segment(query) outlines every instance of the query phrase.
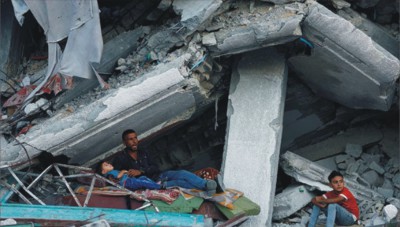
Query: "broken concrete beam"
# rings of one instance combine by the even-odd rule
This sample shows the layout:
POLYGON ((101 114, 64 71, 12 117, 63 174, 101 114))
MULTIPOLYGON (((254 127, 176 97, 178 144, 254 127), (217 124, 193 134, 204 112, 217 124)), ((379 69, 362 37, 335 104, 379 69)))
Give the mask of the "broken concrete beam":
MULTIPOLYGON (((217 41, 216 45, 209 46, 212 55, 217 56, 240 53, 269 46, 273 46, 289 42, 299 38, 302 34, 300 26, 304 13, 302 4, 292 4, 284 6, 276 6, 270 9, 265 6, 255 7, 255 12, 246 18, 240 14, 233 19, 228 19, 234 22, 232 23, 228 23, 220 30, 214 33, 217 41)), ((246 11, 241 11, 242 15, 246 13, 246 11)))
POLYGON ((232 75, 227 113, 228 118, 224 157, 221 170, 223 174, 224 183, 226 187, 234 188, 245 193, 246 196, 260 205, 261 213, 256 217, 251 217, 249 223, 255 226, 270 226, 272 214, 278 164, 282 127, 283 109, 284 105, 287 76, 287 69, 283 55, 279 54, 274 48, 267 48, 245 54, 238 64, 236 71, 232 75))
POLYGON ((395 82, 399 76, 400 68, 400 63, 398 59, 375 42, 371 38, 348 21, 337 15, 318 3, 314 2, 309 6, 309 12, 302 25, 304 37, 313 45, 311 55, 300 55, 289 58, 289 62, 305 83, 309 85, 317 94, 348 107, 358 109, 374 109, 387 111, 391 106, 395 89, 395 82))
MULTIPOLYGON (((103 52, 102 57, 100 63, 95 65, 95 70, 101 74, 112 74, 115 65, 119 58, 128 56, 128 54, 138 47, 138 40, 143 37, 147 33, 149 33, 149 28, 145 27, 141 27, 134 30, 127 32, 122 33, 106 43, 103 48, 103 52)), ((53 108, 57 109, 61 108, 64 104, 94 88, 99 85, 97 79, 79 79, 75 78, 75 85, 73 89, 67 91, 61 95, 57 97, 53 108)))
MULTIPOLYGON (((375 143, 381 140, 383 136, 381 131, 375 126, 371 124, 369 124, 362 126, 348 129, 345 132, 327 139, 315 144, 295 150, 293 152, 300 155, 305 158, 314 161, 335 155, 345 151, 345 148, 348 143, 359 144, 362 146, 375 143)), ((366 155, 364 152, 362 155, 366 155)))
POLYGON ((206 20, 212 17, 213 13, 215 13, 222 3, 222 0, 204 0, 200 1, 194 0, 174 0, 172 4, 173 8, 176 13, 181 15, 181 22, 182 26, 188 29, 188 34, 190 34, 197 30, 206 20))
POLYGON ((277 220, 288 217, 305 206, 310 202, 312 198, 316 196, 316 194, 307 190, 307 189, 304 185, 300 185, 296 186, 292 185, 283 190, 282 192, 275 196, 274 201, 273 214, 272 219, 277 220))
POLYGON ((399 57, 399 41, 386 30, 378 24, 372 22, 366 18, 362 17, 359 13, 350 8, 346 8, 338 11, 338 15, 339 15, 346 19, 350 22, 357 28, 362 31, 370 37, 375 42, 384 48, 394 56, 399 57))
MULTIPOLYGON (((66 111, 61 111, 56 115, 35 126, 25 135, 18 136, 20 143, 27 142, 32 146, 25 146, 28 154, 31 158, 41 152, 37 149, 48 151, 54 155, 63 154, 71 157, 70 163, 82 164, 121 144, 121 132, 127 128, 133 128, 139 133, 140 137, 145 137, 156 131, 188 119, 202 106, 205 98, 199 91, 199 87, 194 79, 188 78, 185 63, 190 56, 185 55, 171 62, 160 64, 157 68, 126 85, 110 92, 107 96, 103 97, 71 114, 66 111)), ((22 147, 13 141, 8 144, 2 144, 0 152, 1 157, 0 165, 9 165, 27 161, 28 159, 22 147)))
MULTIPOLYGON (((331 172, 331 170, 325 168, 304 158, 289 151, 287 151, 281 156, 281 160, 280 164, 286 174, 295 178, 299 182, 316 188, 321 191, 329 191, 333 189, 328 186, 328 177, 331 172)), ((367 187, 363 186, 363 184, 357 181, 345 176, 345 184, 358 200, 375 201, 379 201, 383 203, 384 199, 384 196, 367 187)))

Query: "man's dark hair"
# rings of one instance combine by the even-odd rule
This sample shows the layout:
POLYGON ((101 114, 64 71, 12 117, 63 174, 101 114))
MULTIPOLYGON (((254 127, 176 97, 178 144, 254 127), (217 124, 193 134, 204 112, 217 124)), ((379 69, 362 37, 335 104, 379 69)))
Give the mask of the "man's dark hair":
POLYGON ((129 129, 125 130, 122 134, 122 140, 124 141, 126 136, 129 134, 134 133, 136 134, 136 131, 132 129, 129 129))
POLYGON ((339 176, 343 178, 343 176, 340 172, 336 171, 332 171, 328 177, 329 182, 331 182, 331 181, 334 177, 339 176))

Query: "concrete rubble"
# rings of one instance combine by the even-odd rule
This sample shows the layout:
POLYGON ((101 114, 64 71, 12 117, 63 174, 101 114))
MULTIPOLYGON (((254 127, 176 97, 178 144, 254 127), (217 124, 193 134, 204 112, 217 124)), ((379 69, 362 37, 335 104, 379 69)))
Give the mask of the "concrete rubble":
MULTIPOLYGON (((40 15, 48 13, 36 1, 0 1, 0 25, 4 31, 0 35, 0 103, 0 167, 15 166, 26 167, 43 149, 55 155, 64 154, 70 158, 70 163, 89 166, 109 157, 122 149, 120 132, 127 127, 135 129, 161 169, 184 168, 193 171, 209 166, 221 170, 225 187, 238 189, 261 207, 261 213, 248 219, 242 226, 304 226, 309 219, 311 198, 323 191, 331 190, 326 179, 332 169, 345 174, 347 185, 356 196, 360 207, 362 223, 366 226, 371 226, 400 220, 400 213, 393 217, 394 209, 389 204, 400 210, 399 95, 398 81, 400 73, 399 42, 398 1, 382 0, 329 0, 325 1, 305 0, 225 0, 180 0, 118 1, 111 3, 92 0, 85 3, 85 9, 78 12, 85 20, 82 25, 63 33, 54 23, 61 20, 64 30, 70 25, 60 17, 53 21, 41 20, 40 15), (27 103, 4 107, 4 103, 22 87, 42 87, 53 74, 58 72, 74 76, 73 89, 67 90, 66 82, 59 82, 62 92, 27 94, 30 100, 19 100, 27 103), (31 8, 33 15, 24 15, 24 2, 31 8), (93 5, 95 14, 87 14, 89 5, 93 5), (30 46, 24 36, 37 41, 30 46), (50 33, 42 26, 49 22, 50 33), (12 15, 13 5, 17 15, 12 15), (25 26, 20 27, 23 17, 25 26), (80 39, 89 35, 91 39, 80 39), (83 67, 71 67, 77 64, 83 67)), ((75 23, 79 22, 72 12, 65 9, 64 16, 75 23)), ((64 9, 53 6, 60 12, 64 9)))
MULTIPOLYGON (((40 151, 33 147, 39 147, 54 154, 64 154, 73 158, 71 162, 82 164, 101 154, 106 150, 110 150, 120 144, 119 129, 125 125, 130 125, 143 135, 147 135, 177 122, 188 119, 201 105, 205 96, 201 95, 199 86, 195 79, 189 79, 185 63, 190 55, 184 55, 168 64, 161 64, 151 72, 125 86, 110 92, 108 95, 73 113, 63 112, 41 123, 39 127, 35 127, 25 136, 19 138, 20 143, 28 142, 33 146, 27 147, 27 151, 30 156, 36 156, 40 151), (136 118, 141 118, 144 122, 138 123, 136 118), (179 103, 178 108, 170 103, 179 103)), ((15 164, 27 160, 26 154, 18 152, 21 148, 16 142, 1 145, 1 165, 15 164)))
MULTIPOLYGON (((368 166, 369 170, 362 175, 358 175, 356 171, 350 172, 342 169, 339 164, 335 170, 343 171, 345 178, 345 183, 349 190, 353 192, 358 202, 360 209, 360 218, 366 226, 371 226, 371 219, 384 219, 383 207, 386 203, 391 204, 395 207, 399 208, 398 197, 400 190, 394 187, 395 182, 392 178, 375 171, 374 168, 382 168, 378 164, 368 165, 368 162, 362 160, 362 165, 368 166), (380 182, 372 182, 371 179, 375 179, 380 182), (393 194, 395 190, 397 195, 393 194)), ((327 191, 331 190, 327 183, 327 177, 332 170, 319 165, 308 160, 287 150, 281 157, 281 166, 286 173, 294 178, 298 182, 320 191, 327 191)), ((299 200, 296 194, 292 195, 284 190, 274 198, 284 198, 289 201, 299 200)), ((391 160, 387 162, 390 169, 395 168, 394 172, 399 172, 398 164, 391 164, 399 160, 391 160)), ((293 214, 303 208, 306 209, 307 202, 303 207, 295 209, 289 206, 288 214, 293 214)), ((289 216, 282 216, 282 211, 279 209, 274 210, 274 216, 281 217, 276 219, 282 219, 289 216)))

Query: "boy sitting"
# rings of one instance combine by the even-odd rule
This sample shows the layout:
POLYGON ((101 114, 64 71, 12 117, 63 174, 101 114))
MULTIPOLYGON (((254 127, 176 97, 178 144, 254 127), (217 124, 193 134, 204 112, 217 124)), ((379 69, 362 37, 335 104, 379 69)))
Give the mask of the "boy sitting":
POLYGON ((333 227, 335 223, 339 225, 348 226, 355 224, 359 217, 359 209, 356 200, 351 192, 344 186, 344 182, 343 175, 336 171, 332 171, 328 178, 329 182, 329 186, 333 188, 333 190, 326 193, 321 196, 317 196, 313 198, 311 202, 314 204, 308 227, 315 227, 321 208, 327 216, 326 227, 333 227))
POLYGON ((104 161, 99 164, 98 172, 108 178, 110 176, 114 178, 119 180, 119 184, 124 187, 131 190, 135 190, 144 188, 151 189, 161 189, 161 185, 144 176, 141 176, 137 178, 133 177, 129 177, 127 174, 128 172, 127 170, 123 170, 119 171, 118 170, 114 170, 114 167, 109 163, 105 161, 104 161))

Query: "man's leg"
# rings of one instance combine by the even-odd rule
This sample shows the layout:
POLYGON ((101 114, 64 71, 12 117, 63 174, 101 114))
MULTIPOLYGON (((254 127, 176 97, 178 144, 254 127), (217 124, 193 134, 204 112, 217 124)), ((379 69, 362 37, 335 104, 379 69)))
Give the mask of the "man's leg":
POLYGON ((131 190, 135 190, 143 188, 150 189, 160 189, 161 187, 160 185, 152 181, 147 178, 146 179, 139 177, 141 178, 135 179, 137 178, 128 178, 125 182, 124 188, 125 187, 131 190))
POLYGON ((206 189, 206 183, 207 181, 188 171, 184 170, 180 170, 176 171, 167 171, 163 172, 160 176, 161 180, 167 178, 167 187, 173 186, 177 186, 185 188, 193 188, 197 189, 202 190, 206 189))
POLYGON ((316 223, 318 219, 320 211, 320 207, 319 207, 315 205, 313 205, 313 207, 309 222, 308 227, 315 227, 316 225, 316 223))

